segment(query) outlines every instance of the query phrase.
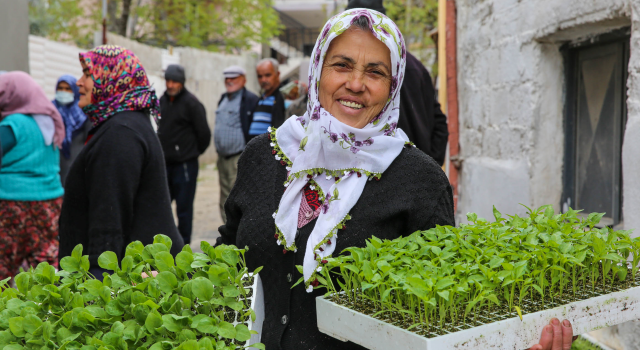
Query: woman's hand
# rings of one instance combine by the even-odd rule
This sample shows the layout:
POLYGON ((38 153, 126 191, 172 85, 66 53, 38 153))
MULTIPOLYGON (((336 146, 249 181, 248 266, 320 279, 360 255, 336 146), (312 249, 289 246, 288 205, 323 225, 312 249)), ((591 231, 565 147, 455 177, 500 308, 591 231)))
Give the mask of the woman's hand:
MULTIPOLYGON (((150 277, 149 276, 146 272, 142 272, 141 276, 142 276, 143 279, 146 278, 150 277)), ((157 271, 151 271, 152 276, 155 277, 159 274, 158 273, 157 271)))
POLYGON ((530 350, 570 350, 574 339, 572 325, 567 319, 561 322, 556 318, 553 318, 548 325, 546 325, 543 329, 540 342, 529 349, 530 350))

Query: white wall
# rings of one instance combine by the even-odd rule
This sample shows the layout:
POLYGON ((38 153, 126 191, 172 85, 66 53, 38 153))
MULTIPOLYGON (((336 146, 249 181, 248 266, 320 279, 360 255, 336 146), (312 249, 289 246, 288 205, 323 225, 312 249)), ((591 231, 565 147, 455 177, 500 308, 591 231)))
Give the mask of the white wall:
POLYGON ((28 51, 27 39, 29 32, 28 9, 28 0, 0 0, 0 31, 0 42, 3 48, 0 57, 0 70, 6 71, 19 70, 28 72, 29 68, 28 63, 28 51))
POLYGON ((629 67, 628 88, 628 98, 627 102, 628 112, 628 116, 624 138, 623 151, 623 194, 624 198, 623 203, 623 208, 625 228, 631 229, 635 229, 635 236, 640 236, 640 184, 638 180, 640 172, 640 1, 635 0, 631 5, 632 9, 633 27, 631 42, 631 54, 629 67))
MULTIPOLYGON (((467 212, 476 212, 490 219, 492 205, 509 214, 523 211, 517 202, 535 207, 545 204, 552 204, 559 209, 563 186, 564 133, 563 129, 565 90, 563 59, 559 49, 563 43, 630 25, 633 5, 635 15, 640 13, 638 0, 458 0, 457 34, 459 98, 460 147, 463 160, 459 188, 458 221, 463 221, 467 212)), ((629 81, 630 105, 627 132, 631 129, 640 131, 640 84, 638 80, 640 76, 640 27, 636 19, 633 30, 632 67, 629 81)), ((640 211, 640 189, 633 184, 633 175, 625 176, 625 224, 630 223, 627 219, 640 211), (629 197, 639 198, 636 206, 628 204, 629 197)), ((625 174, 632 174, 628 168, 633 158, 640 159, 640 145, 630 146, 629 136, 625 140, 625 174)), ((640 228, 640 221, 633 225, 640 228)))
MULTIPOLYGON (((108 33, 108 43, 123 46, 132 51, 138 56, 159 96, 163 94, 165 89, 164 70, 169 63, 178 63, 185 67, 186 77, 186 88, 202 102, 207 112, 207 119, 212 132, 215 124, 215 113, 219 99, 225 91, 224 85, 223 70, 230 65, 241 65, 247 72, 247 88, 256 94, 260 91, 255 72, 255 65, 258 59, 257 55, 252 53, 240 55, 232 55, 217 53, 191 48, 174 48, 170 51, 142 44, 114 34, 108 33)), ((213 141, 207 150, 199 159, 201 163, 210 163, 216 161, 217 157, 213 141)))
MULTIPOLYGON (((225 91, 222 70, 231 65, 241 65, 247 72, 247 88, 256 94, 260 91, 254 69, 259 57, 255 54, 231 55, 210 52, 191 48, 175 48, 171 50, 157 48, 146 45, 109 33, 108 38, 108 43, 122 46, 133 51, 140 60, 145 69, 151 84, 156 90, 158 97, 162 96, 165 90, 164 70, 168 64, 179 63, 185 67, 187 78, 186 87, 199 98, 206 108, 208 122, 212 131, 215 124, 215 112, 220 97, 225 91)), ((32 77, 39 83, 49 98, 53 100, 57 79, 64 74, 70 74, 78 78, 82 74, 78 54, 86 50, 74 46, 53 41, 38 36, 29 36, 29 66, 32 77)), ((199 158, 202 163, 212 163, 218 158, 212 141, 210 148, 199 158)))
POLYGON ((82 69, 80 63, 78 53, 85 51, 74 46, 56 42, 41 37, 29 35, 29 64, 30 74, 44 90, 46 94, 50 99, 54 99, 56 84, 58 79, 61 75, 68 74, 78 78, 82 75, 82 69))

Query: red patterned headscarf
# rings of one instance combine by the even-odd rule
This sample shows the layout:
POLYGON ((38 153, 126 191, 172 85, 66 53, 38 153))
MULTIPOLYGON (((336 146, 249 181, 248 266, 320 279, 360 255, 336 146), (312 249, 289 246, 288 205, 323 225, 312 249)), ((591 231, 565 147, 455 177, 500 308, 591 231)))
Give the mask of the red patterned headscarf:
POLYGON ((80 61, 85 63, 91 73, 94 84, 91 99, 91 104, 84 107, 83 111, 92 121, 95 127, 114 114, 124 111, 142 110, 147 111, 157 120, 161 114, 155 90, 151 87, 145 71, 138 58, 130 51, 119 46, 111 45, 99 46, 88 52, 79 54, 80 61))

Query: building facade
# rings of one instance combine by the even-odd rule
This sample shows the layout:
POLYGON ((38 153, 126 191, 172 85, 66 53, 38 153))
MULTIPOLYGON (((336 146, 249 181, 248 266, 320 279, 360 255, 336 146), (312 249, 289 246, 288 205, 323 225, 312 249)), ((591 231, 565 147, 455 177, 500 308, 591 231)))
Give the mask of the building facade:
POLYGON ((464 222, 466 212, 477 212, 481 217, 492 218, 492 206, 508 214, 527 212, 521 204, 533 207, 552 203, 558 212, 569 207, 587 212, 605 212, 604 224, 627 229, 637 228, 635 235, 640 235, 640 183, 636 179, 640 169, 640 0, 446 0, 447 5, 455 5, 455 75, 457 87, 453 101, 457 99, 459 147, 458 156, 449 166, 458 168, 457 222, 464 222))

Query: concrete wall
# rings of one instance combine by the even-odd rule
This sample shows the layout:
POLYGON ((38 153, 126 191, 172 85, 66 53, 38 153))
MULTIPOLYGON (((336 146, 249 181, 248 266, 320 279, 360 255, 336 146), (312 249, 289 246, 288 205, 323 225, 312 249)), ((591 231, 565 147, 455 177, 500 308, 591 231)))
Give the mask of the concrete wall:
MULTIPOLYGON (((563 58, 559 50, 561 45, 569 41, 580 40, 618 28, 632 26, 632 31, 627 98, 628 114, 623 147, 623 211, 625 229, 636 229, 634 236, 640 235, 640 183, 637 179, 640 172, 640 0, 458 0, 457 32, 459 100, 460 144, 462 164, 457 213, 457 222, 466 221, 465 213, 476 212, 483 217, 492 219, 492 204, 505 213, 520 213, 525 210, 516 203, 521 203, 536 207, 545 204, 552 204, 559 209, 563 187, 564 132, 563 128, 565 93, 563 58)), ((639 349, 640 322, 629 322, 590 334, 611 348, 618 350, 639 349)))
POLYGON ((0 70, 8 71, 19 70, 29 72, 29 56, 28 39, 29 33, 28 4, 28 0, 0 0, 0 47, 2 47, 2 52, 0 55, 0 70))
POLYGON ((29 35, 28 39, 29 57, 28 63, 31 76, 35 79, 43 89, 49 99, 54 99, 56 84, 59 77, 65 74, 70 74, 78 79, 82 74, 82 70, 78 54, 86 50, 70 45, 57 42, 41 37, 29 35))
POLYGON ((640 58, 640 1, 632 1, 631 5, 633 24, 633 28, 631 42, 631 54, 629 66, 628 89, 628 98, 627 102, 628 112, 628 116, 624 138, 622 159, 623 165, 623 177, 624 181, 623 188, 623 208, 625 227, 631 229, 635 229, 635 236, 640 235, 640 184, 637 180, 640 173, 640 58))
MULTIPOLYGON (((190 48, 174 48, 170 51, 145 45, 114 34, 108 33, 108 43, 122 46, 131 50, 138 56, 159 96, 163 94, 165 89, 164 70, 169 63, 178 63, 185 67, 187 78, 185 86, 191 92, 198 97, 205 107, 207 112, 207 119, 212 132, 215 124, 215 113, 221 94, 225 92, 222 70, 231 65, 241 65, 247 72, 247 88, 256 94, 260 91, 255 72, 255 65, 258 60, 258 55, 250 53, 239 56, 216 53, 190 48)), ((211 145, 200 158, 200 163, 212 163, 218 158, 212 141, 211 145)))
POLYGON ((552 204, 559 209, 563 187, 564 132, 563 127, 565 95, 564 69, 560 46, 564 43, 630 25, 633 11, 634 17, 631 74, 629 80, 629 119, 624 147, 625 175, 624 192, 625 227, 640 227, 640 222, 633 222, 631 213, 640 213, 640 187, 632 183, 640 169, 639 154, 640 146, 629 142, 640 142, 638 137, 628 137, 630 132, 640 133, 640 28, 638 24, 639 4, 638 0, 457 0, 457 31, 460 140, 461 155, 463 160, 459 187, 458 222, 464 220, 467 212, 477 212, 481 217, 492 218, 492 204, 505 213, 521 213, 525 211, 518 203, 536 207, 545 204, 552 204))

